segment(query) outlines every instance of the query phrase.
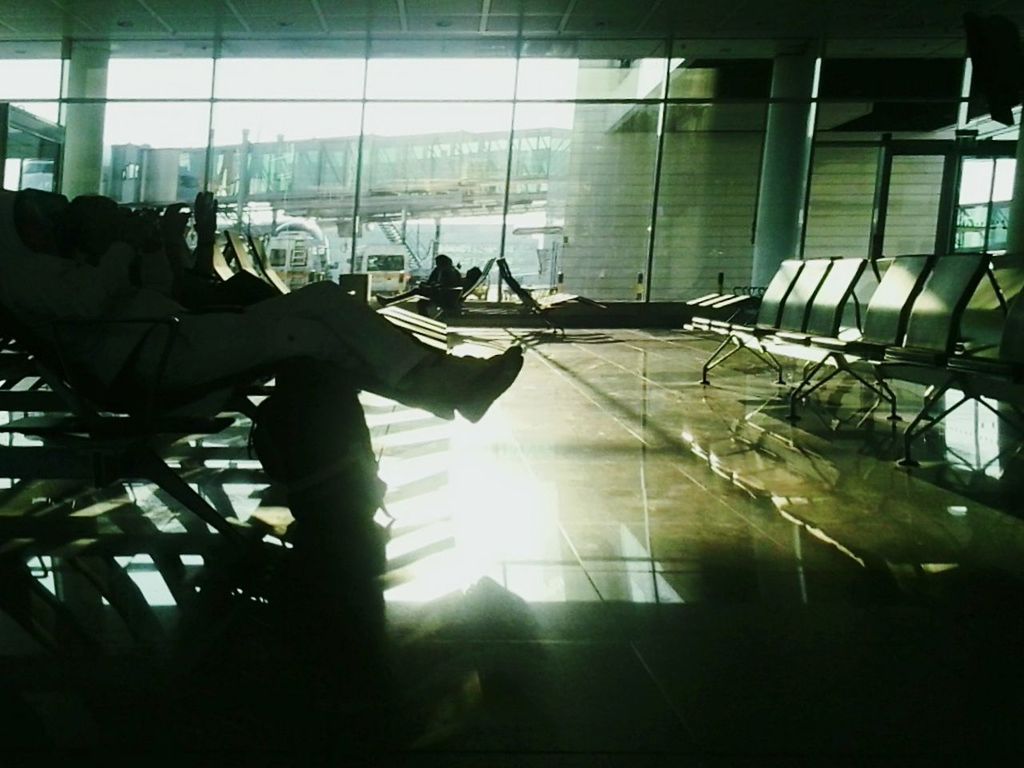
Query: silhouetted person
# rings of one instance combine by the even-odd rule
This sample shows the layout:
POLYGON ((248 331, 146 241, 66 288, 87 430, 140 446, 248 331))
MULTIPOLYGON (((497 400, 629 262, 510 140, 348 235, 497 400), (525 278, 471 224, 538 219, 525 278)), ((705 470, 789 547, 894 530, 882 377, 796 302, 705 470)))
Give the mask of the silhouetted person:
POLYGON ((189 313, 184 305, 190 289, 182 262, 193 256, 200 271, 212 250, 213 201, 196 200, 200 246, 194 256, 180 251, 184 228, 183 209, 174 205, 163 213, 113 211, 104 202, 77 205, 107 207, 111 226, 81 227, 62 196, 27 190, 16 193, 0 191, 0 303, 37 342, 57 350, 71 374, 80 373, 89 386, 88 396, 107 406, 131 411, 149 391, 165 407, 193 404, 202 395, 205 411, 216 410, 237 386, 272 373, 278 378, 274 394, 261 405, 253 442, 271 477, 284 482, 295 521, 295 548, 311 585, 320 584, 331 594, 331 583, 368 576, 382 567, 382 548, 370 521, 383 493, 357 394, 363 388, 450 419, 458 412, 475 423, 515 379, 523 362, 519 347, 491 359, 456 358, 419 343, 330 282, 315 283, 287 295, 251 296, 234 309, 189 313))
POLYGON ((475 285, 481 274, 481 270, 477 267, 471 268, 464 277, 446 254, 438 254, 435 260, 435 266, 427 280, 409 291, 388 298, 378 299, 381 304, 385 305, 416 296, 425 299, 445 312, 457 312, 461 303, 463 291, 469 287, 475 285))

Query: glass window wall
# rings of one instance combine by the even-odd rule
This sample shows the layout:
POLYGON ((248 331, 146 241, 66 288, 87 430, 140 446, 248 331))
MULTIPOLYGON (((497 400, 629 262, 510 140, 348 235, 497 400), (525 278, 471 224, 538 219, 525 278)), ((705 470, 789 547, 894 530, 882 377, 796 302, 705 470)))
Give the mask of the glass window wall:
MULTIPOLYGON (((236 224, 263 238, 304 230, 329 254, 323 273, 360 269, 401 259, 404 273, 427 274, 436 253, 446 252, 465 269, 504 255, 523 284, 544 291, 560 288, 603 300, 677 300, 719 287, 719 273, 726 289, 749 282, 753 224, 772 74, 771 54, 752 44, 680 40, 671 58, 665 41, 524 38, 426 40, 278 40, 73 42, 71 59, 61 62, 59 48, 0 48, 0 98, 56 121, 59 105, 66 110, 70 151, 73 107, 82 113, 70 158, 95 170, 75 173, 69 192, 103 192, 127 203, 163 204, 210 188, 222 201, 225 225, 236 224), (78 55, 90 75, 61 96, 61 82, 78 55)), ((877 141, 883 131, 932 138, 954 130, 961 91, 961 59, 864 60, 832 56, 822 62, 816 133, 824 142, 813 155, 805 249, 808 255, 858 255, 867 249, 877 141)), ((926 168, 900 168, 896 182, 907 225, 921 212, 909 204, 926 168)), ((896 227, 887 246, 902 248, 924 237, 896 227)))
MULTIPOLYGON (((512 103, 369 103, 366 108, 362 153, 361 182, 352 269, 363 271, 371 261, 403 259, 403 275, 429 275, 435 255, 446 252, 463 271, 500 256, 501 232, 512 103)), ((370 275, 384 292, 408 277, 370 275)))
POLYGON ((52 123, 58 122, 61 89, 62 65, 59 45, 42 43, 0 43, 0 101, 12 102, 14 106, 52 123))

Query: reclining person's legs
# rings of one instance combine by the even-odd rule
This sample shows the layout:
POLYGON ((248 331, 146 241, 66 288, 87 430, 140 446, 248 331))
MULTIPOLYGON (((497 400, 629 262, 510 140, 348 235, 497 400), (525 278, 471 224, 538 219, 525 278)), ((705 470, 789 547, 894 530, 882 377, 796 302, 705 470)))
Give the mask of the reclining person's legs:
POLYGON ((289 506, 296 521, 289 537, 295 546, 296 564, 303 570, 303 581, 331 596, 337 588, 354 588, 384 571, 383 538, 372 517, 383 501, 385 486, 377 477, 377 466, 361 405, 344 372, 332 365, 304 360, 287 365, 278 375, 274 393, 258 407, 253 444, 269 476, 286 486, 289 506))
MULTIPOLYGON (((451 419, 456 409, 473 422, 479 419, 491 404, 513 381, 522 365, 521 350, 513 348, 497 358, 483 359, 448 356, 419 342, 346 294, 339 286, 325 281, 279 297, 268 299, 236 313, 224 312, 183 316, 158 386, 169 391, 195 388, 206 383, 213 385, 245 376, 254 371, 266 371, 293 359, 311 359, 331 364, 348 373, 351 387, 373 391, 451 419)), ((137 357, 136 370, 143 380, 151 380, 160 367, 162 329, 137 357)))

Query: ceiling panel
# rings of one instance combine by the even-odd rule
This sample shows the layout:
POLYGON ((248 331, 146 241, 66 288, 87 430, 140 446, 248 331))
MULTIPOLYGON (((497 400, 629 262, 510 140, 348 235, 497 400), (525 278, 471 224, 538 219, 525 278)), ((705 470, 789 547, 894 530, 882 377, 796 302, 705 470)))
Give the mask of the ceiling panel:
MULTIPOLYGON (((561 19, 561 15, 531 15, 523 17, 521 30, 525 33, 538 34, 557 33, 561 19)), ((516 33, 520 28, 520 19, 516 16, 491 14, 488 18, 487 32, 496 33, 516 33)))
MULTIPOLYGON (((294 14, 315 14, 313 6, 308 0, 230 0, 231 4, 244 16, 264 17, 273 16, 284 18, 294 14)), ((211 0, 212 5, 218 0, 211 0)))
MULTIPOLYGON (((962 11, 1005 14, 1024 26, 1024 0, 709 0, 490 0, 485 33, 507 35, 522 29, 527 34, 555 34, 562 28, 566 36, 603 37, 674 34, 689 38, 782 38, 827 36, 832 39, 933 39, 923 50, 947 50, 962 39, 962 11)), ((215 34, 295 37, 300 34, 319 35, 332 34, 355 34, 370 27, 375 34, 450 34, 463 36, 479 34, 483 0, 402 0, 407 27, 403 30, 396 0, 0 0, 0 39, 58 39, 65 34, 120 39, 166 35, 211 36, 215 34)))
MULTIPOLYGON (((491 12, 516 15, 521 11, 526 14, 556 14, 561 16, 570 4, 585 4, 587 0, 545 0, 491 0, 491 12)), ((649 0, 637 0, 637 4, 643 4, 649 0)))
POLYGON ((439 16, 448 15, 461 15, 466 16, 475 15, 479 18, 482 6, 481 0, 405 0, 405 6, 409 15, 416 14, 423 16, 435 15, 439 16))
POLYGON ((191 36, 204 36, 213 37, 218 29, 224 34, 240 34, 246 31, 239 21, 233 16, 206 16, 194 14, 188 15, 173 15, 169 14, 162 17, 177 34, 185 34, 191 36))
POLYGON ((644 13, 631 13, 627 15, 621 15, 611 16, 603 14, 598 15, 574 13, 567 21, 564 28, 564 32, 570 34, 588 33, 593 34, 620 34, 624 33, 631 34, 636 31, 643 18, 644 13))
POLYGON ((449 32, 470 33, 479 31, 480 21, 480 16, 460 15, 445 15, 425 14, 427 15, 408 13, 407 18, 407 27, 410 32, 423 32, 440 33, 449 32))
POLYGON ((301 34, 322 34, 324 30, 319 17, 314 13, 298 13, 294 12, 285 16, 278 14, 263 16, 247 16, 246 21, 253 34, 279 34, 290 37, 301 34))
POLYGON ((319 8, 326 14, 346 15, 348 14, 365 16, 370 12, 371 8, 370 0, 318 0, 319 8))

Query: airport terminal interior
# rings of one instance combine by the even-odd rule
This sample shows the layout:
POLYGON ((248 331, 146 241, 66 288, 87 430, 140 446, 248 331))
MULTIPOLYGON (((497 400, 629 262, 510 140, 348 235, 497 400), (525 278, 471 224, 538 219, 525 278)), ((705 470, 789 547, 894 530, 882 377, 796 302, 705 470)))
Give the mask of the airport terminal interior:
MULTIPOLYGON (((1009 765, 1024 752, 1024 152, 1018 149, 1024 69, 1019 40, 1024 6, 1010 0, 693 0, 0 0, 0 144, 4 201, 112 198, 132 221, 177 221, 168 206, 185 204, 177 237, 208 287, 253 281, 274 303, 333 285, 356 319, 335 342, 370 373, 340 367, 358 393, 375 467, 338 491, 356 471, 275 435, 269 403, 297 423, 313 408, 289 394, 290 369, 259 369, 231 383, 232 400, 200 392, 172 402, 159 388, 125 393, 80 375, 58 330, 41 340, 8 284, 0 292, 0 764, 19 765, 47 757, 383 766, 1009 765), (360 356, 375 322, 439 356, 494 358, 515 381, 445 381, 451 392, 490 387, 482 405, 444 410, 425 394, 377 384, 390 352, 360 356), (317 520, 355 520, 369 505, 374 521, 351 536, 314 538, 317 520), (462 283, 438 286, 437 256, 448 255, 462 283), (363 500, 374 471, 386 487, 380 505, 363 500), (299 513, 326 486, 319 514, 299 513), (305 456, 301 480, 279 473, 305 456)), ((183 309, 252 317, 253 307, 183 309)), ((6 240, 0 260, 28 251, 6 240)))

